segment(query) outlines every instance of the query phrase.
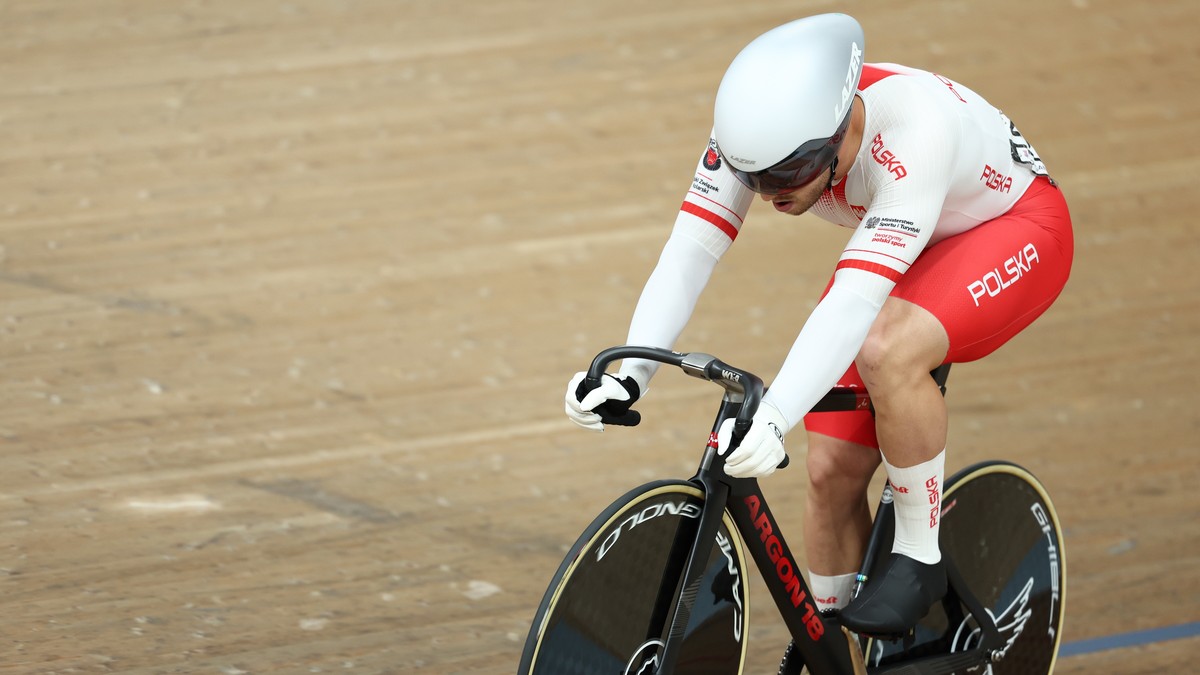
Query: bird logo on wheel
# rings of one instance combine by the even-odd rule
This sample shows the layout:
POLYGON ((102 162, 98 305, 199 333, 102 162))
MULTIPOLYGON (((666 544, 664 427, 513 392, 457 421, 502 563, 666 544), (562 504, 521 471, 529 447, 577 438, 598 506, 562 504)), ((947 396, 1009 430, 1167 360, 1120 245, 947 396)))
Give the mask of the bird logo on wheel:
MULTIPOLYGON (((985 609, 995 624, 1005 642, 1003 647, 997 651, 1001 659, 1018 639, 1033 612, 1029 605, 1035 582, 1034 578, 1029 578, 1010 605, 997 615, 989 607, 985 609)), ((964 651, 977 647, 982 639, 982 629, 975 625, 972 615, 968 614, 954 635, 951 652, 964 651)), ((986 675, 991 675, 993 669, 989 663, 986 675)))
POLYGON ((650 640, 639 647, 634 653, 625 670, 623 675, 654 675, 658 670, 660 662, 660 654, 665 645, 661 640, 650 640))

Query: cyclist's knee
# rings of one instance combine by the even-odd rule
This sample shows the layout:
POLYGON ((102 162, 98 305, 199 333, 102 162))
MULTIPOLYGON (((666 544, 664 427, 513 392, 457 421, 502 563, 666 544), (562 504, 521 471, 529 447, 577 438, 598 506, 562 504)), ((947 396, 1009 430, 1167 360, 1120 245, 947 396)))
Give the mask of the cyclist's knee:
POLYGON ((949 348, 948 338, 940 322, 926 310, 903 300, 889 299, 871 329, 856 359, 856 364, 868 390, 878 394, 905 385, 914 377, 921 376, 941 364, 949 348))

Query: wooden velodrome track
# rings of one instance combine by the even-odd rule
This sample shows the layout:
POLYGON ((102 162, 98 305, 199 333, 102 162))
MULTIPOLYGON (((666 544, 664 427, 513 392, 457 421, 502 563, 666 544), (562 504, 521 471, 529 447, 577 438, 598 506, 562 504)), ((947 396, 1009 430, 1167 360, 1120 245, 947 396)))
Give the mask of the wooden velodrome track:
MULTIPOLYGON (((513 671, 533 612, 565 549, 596 512, 629 487, 655 477, 688 476, 716 403, 716 389, 664 370, 643 406, 644 426, 593 435, 574 429, 560 412, 563 387, 598 349, 621 342, 636 297, 667 234, 710 127, 712 95, 727 61, 758 32, 803 14, 843 9, 859 16, 868 34, 867 58, 930 68, 968 84, 1003 107, 1041 152, 1069 198, 1077 228, 1077 263, 1066 293, 1042 320, 988 360, 957 367, 950 382, 951 469, 998 456, 1029 466, 1051 489, 1068 535, 1067 643, 1200 620, 1200 515, 1198 413, 1200 107, 1199 6, 1190 0, 1021 2, 547 2, 104 0, 83 3, 15 0, 0 4, 0 585, 0 673, 505 673, 513 671)), ((787 219, 757 205, 679 344, 771 376, 821 289, 847 233, 811 218, 787 219)), ((1061 658, 1057 673, 1197 673, 1198 637, 1061 658)), ((760 584, 753 591, 751 672, 773 672, 786 637, 760 584)), ((794 468, 763 483, 799 551, 803 474, 794 468)))

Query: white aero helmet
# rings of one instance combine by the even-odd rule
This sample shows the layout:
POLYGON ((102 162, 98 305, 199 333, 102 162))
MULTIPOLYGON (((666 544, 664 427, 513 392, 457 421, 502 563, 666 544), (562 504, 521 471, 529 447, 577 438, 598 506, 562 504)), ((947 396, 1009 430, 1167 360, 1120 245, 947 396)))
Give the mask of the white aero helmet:
POLYGON ((850 119, 851 104, 863 70, 864 30, 850 15, 832 13, 800 19, 772 29, 752 41, 734 59, 722 79, 716 97, 714 119, 715 138, 719 152, 738 179, 757 193, 769 194, 784 193, 814 180, 834 163, 850 119))

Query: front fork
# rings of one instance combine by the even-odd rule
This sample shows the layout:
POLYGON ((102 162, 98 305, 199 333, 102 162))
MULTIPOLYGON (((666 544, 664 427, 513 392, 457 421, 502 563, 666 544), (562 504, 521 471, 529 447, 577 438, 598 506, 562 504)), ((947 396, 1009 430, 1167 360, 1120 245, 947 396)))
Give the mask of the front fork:
POLYGON ((671 615, 671 622, 657 673, 663 675, 674 673, 683 643, 683 638, 693 610, 708 558, 716 539, 729 496, 730 489, 726 483, 715 479, 707 469, 715 457, 715 442, 710 441, 699 473, 692 480, 702 486, 704 497, 698 528, 688 555, 682 578, 671 604, 676 609, 671 615))

